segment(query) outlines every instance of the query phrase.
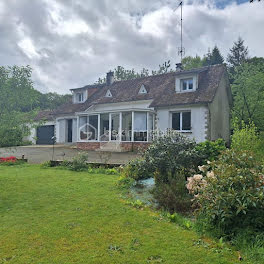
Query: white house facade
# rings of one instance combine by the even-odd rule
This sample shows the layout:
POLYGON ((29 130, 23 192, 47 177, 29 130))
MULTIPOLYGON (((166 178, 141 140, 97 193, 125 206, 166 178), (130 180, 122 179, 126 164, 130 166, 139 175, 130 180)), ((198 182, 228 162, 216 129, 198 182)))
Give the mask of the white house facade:
POLYGON ((115 149, 128 151, 147 146, 152 142, 154 131, 165 132, 169 130, 175 130, 199 142, 221 138, 229 142, 230 136, 230 110, 232 99, 226 68, 224 65, 216 65, 187 71, 179 69, 175 72, 123 81, 114 81, 114 77, 112 72, 107 73, 107 84, 89 85, 81 88, 71 89, 72 95, 72 101, 60 107, 55 111, 39 115, 38 120, 44 120, 48 122, 35 131, 37 142, 45 142, 38 137, 44 137, 45 129, 56 137, 56 143, 76 143, 78 148, 93 150, 111 150, 115 149), (53 122, 53 132, 51 127, 53 122))

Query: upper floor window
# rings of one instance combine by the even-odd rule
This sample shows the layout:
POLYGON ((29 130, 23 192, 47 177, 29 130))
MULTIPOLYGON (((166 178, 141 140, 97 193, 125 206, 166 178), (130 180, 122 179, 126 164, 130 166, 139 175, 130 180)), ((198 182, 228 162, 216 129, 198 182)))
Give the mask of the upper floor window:
POLYGON ((182 79, 181 82, 181 91, 188 91, 193 90, 193 78, 189 78, 191 79, 182 79))
POLYGON ((191 131, 191 112, 189 111, 185 111, 187 112, 180 112, 172 113, 172 129, 179 131, 191 131))
POLYGON ((105 97, 112 97, 112 94, 110 90, 108 89, 105 95, 105 97))
POLYGON ((147 94, 147 91, 144 85, 143 84, 140 88, 138 93, 141 94, 147 94))
POLYGON ((77 100, 77 102, 83 102, 84 101, 84 97, 83 93, 78 93, 76 94, 77 100))

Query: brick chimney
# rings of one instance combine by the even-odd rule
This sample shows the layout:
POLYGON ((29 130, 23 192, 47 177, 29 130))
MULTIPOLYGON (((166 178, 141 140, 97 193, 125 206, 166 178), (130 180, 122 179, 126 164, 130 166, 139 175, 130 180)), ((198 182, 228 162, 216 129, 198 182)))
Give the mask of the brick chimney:
POLYGON ((114 72, 110 71, 107 73, 106 79, 106 83, 109 87, 114 81, 114 72))
POLYGON ((176 63, 176 71, 178 72, 183 70, 182 63, 176 63))

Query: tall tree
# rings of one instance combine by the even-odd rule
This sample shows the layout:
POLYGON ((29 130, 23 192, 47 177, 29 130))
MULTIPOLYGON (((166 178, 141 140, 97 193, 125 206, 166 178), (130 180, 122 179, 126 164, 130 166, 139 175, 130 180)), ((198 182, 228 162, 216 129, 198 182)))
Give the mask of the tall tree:
POLYGON ((224 63, 224 59, 220 52, 220 51, 217 46, 215 46, 212 51, 211 53, 209 49, 208 53, 205 56, 205 65, 209 66, 212 65, 220 64, 224 63))
POLYGON ((234 100, 234 104, 232 116, 240 121, 244 121, 246 123, 253 121, 260 130, 264 131, 264 70, 264 64, 258 63, 259 64, 249 63, 243 63, 242 65, 235 68, 234 81, 231 87, 234 100))
POLYGON ((233 46, 230 50, 230 52, 227 56, 227 61, 229 65, 229 67, 233 68, 239 66, 243 63, 248 59, 248 46, 247 48, 244 44, 244 41, 240 36, 237 41, 234 42, 233 46))
POLYGON ((0 67, 0 136, 0 146, 19 145, 22 141, 23 137, 28 131, 27 124, 30 120, 30 114, 25 112, 32 110, 34 105, 37 101, 37 97, 33 85, 31 78, 31 74, 32 70, 29 66, 23 67, 13 66, 15 67, 0 67))

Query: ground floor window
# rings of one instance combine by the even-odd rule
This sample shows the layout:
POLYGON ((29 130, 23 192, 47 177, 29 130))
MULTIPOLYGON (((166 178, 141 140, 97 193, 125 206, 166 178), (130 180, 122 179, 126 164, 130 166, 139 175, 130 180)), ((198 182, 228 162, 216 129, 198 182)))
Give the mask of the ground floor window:
POLYGON ((191 131, 191 112, 189 111, 186 111, 182 112, 178 112, 172 113, 172 129, 179 131, 191 131))
POLYGON ((95 115, 81 116, 79 118, 79 141, 99 141, 103 142, 108 141, 117 141, 130 142, 132 141, 147 142, 152 140, 153 131, 154 127, 154 114, 146 111, 124 111, 126 112, 104 113, 95 115))
POLYGON ((147 113, 143 112, 135 112, 134 115, 134 141, 147 141, 147 113))
POLYGON ((79 132, 80 140, 89 141, 93 141, 98 139, 98 115, 92 115, 90 116, 83 116, 79 118, 79 132))

